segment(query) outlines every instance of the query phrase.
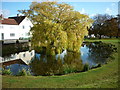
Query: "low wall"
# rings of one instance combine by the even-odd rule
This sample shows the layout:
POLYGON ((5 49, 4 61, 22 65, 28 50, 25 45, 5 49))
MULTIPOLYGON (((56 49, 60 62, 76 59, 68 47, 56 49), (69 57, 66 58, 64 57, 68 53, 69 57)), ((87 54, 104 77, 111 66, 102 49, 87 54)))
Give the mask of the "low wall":
POLYGON ((12 39, 14 40, 1 40, 0 42, 3 44, 9 44, 18 43, 22 43, 29 42, 29 40, 16 40, 12 39))

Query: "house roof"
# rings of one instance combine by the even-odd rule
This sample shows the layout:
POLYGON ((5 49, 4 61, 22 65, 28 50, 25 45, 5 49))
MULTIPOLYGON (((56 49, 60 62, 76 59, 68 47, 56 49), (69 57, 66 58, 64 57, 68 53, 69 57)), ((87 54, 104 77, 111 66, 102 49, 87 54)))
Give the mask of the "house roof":
POLYGON ((18 24, 18 25, 24 20, 26 16, 18 16, 14 17, 9 17, 9 19, 14 19, 18 24))
POLYGON ((15 16, 17 17, 13 17, 3 18, 3 20, 0 20, 0 23, 3 24, 14 25, 18 25, 24 20, 26 16, 15 16))
POLYGON ((4 18, 3 20, 0 20, 0 23, 3 24, 14 25, 18 25, 18 23, 13 19, 8 19, 4 18))

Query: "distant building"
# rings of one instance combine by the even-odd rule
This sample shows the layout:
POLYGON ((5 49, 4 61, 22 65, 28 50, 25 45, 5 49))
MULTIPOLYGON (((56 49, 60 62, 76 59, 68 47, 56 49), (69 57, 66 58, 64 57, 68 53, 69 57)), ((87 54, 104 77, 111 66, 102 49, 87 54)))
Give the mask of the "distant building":
POLYGON ((33 25, 31 21, 25 16, 18 16, 18 15, 15 17, 2 18, 0 21, 0 40, 16 39, 27 38, 31 37, 30 36, 30 30, 32 26, 33 28, 33 25))
POLYGON ((86 38, 95 38, 95 35, 93 34, 86 36, 86 38))

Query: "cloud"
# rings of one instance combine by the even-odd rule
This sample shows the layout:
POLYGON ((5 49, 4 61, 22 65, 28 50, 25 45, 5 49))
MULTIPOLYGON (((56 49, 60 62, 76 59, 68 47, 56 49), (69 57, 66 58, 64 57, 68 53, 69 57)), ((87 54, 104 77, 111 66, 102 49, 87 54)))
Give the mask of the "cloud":
POLYGON ((89 17, 93 17, 97 15, 98 14, 90 14, 89 17))
POLYGON ((0 10, 0 14, 3 14, 4 17, 8 17, 10 13, 10 11, 6 9, 2 9, 4 10, 0 10))
POLYGON ((110 14, 112 13, 112 10, 110 8, 106 8, 105 13, 110 14))
POLYGON ((78 11, 82 14, 85 14, 85 9, 83 7, 81 11, 78 11))
POLYGON ((111 6, 113 7, 117 4, 114 3, 112 3, 111 6))

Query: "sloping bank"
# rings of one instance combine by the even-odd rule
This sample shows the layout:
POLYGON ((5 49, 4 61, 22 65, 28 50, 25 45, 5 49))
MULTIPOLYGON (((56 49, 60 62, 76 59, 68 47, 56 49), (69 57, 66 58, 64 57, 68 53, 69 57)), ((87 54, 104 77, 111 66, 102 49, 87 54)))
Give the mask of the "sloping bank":
MULTIPOLYGON (((117 88, 118 86, 118 53, 120 52, 112 54, 113 58, 114 57, 112 61, 107 64, 106 64, 101 67, 87 71, 87 72, 78 73, 74 73, 66 75, 60 76, 3 76, 2 79, 2 87, 5 88, 117 88)), ((118 48, 120 46, 120 42, 118 47, 117 39, 116 41, 112 40, 111 39, 111 43, 109 39, 109 43, 115 44, 118 48)), ((108 42, 103 40, 103 41, 108 43, 108 42)), ((91 40, 90 41, 91 43, 91 40)))

